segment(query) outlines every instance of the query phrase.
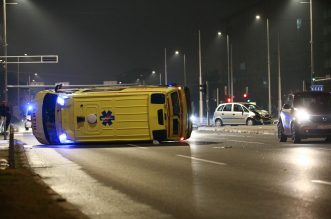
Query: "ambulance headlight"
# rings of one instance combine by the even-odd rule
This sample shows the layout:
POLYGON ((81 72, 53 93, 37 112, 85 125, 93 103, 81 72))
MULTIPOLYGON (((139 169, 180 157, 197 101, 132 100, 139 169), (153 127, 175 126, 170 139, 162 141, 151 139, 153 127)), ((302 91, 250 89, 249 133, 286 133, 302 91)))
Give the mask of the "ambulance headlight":
POLYGON ((61 105, 59 106, 64 106, 67 98, 69 97, 66 96, 58 96, 57 99, 57 104, 61 105))
POLYGON ((61 143, 65 143, 67 140, 67 135, 64 133, 60 135, 59 138, 59 139, 61 143))
POLYGON ((65 133, 63 133, 59 135, 59 139, 60 143, 74 143, 72 141, 67 139, 67 134, 65 133))

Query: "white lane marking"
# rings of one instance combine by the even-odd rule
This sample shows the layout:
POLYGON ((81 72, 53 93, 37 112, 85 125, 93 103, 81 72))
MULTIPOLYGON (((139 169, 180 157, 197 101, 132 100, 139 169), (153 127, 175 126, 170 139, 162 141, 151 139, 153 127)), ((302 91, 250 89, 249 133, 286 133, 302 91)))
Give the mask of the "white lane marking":
POLYGON ((223 165, 221 166, 228 165, 225 163, 219 162, 203 159, 190 156, 187 156, 178 154, 175 156, 178 156, 183 158, 192 159, 190 160, 195 160, 208 163, 219 165, 223 165))
POLYGON ((132 144, 127 144, 127 145, 139 148, 144 149, 149 149, 147 147, 143 147, 138 145, 132 144))
POLYGON ((233 147, 231 146, 216 146, 212 148, 216 149, 229 149, 233 147))
POLYGON ((315 183, 327 185, 331 186, 331 182, 320 180, 311 180, 312 183, 315 183))
POLYGON ((253 142, 245 141, 231 140, 227 140, 225 141, 230 141, 234 142, 243 143, 256 144, 264 144, 266 143, 258 142, 253 142))

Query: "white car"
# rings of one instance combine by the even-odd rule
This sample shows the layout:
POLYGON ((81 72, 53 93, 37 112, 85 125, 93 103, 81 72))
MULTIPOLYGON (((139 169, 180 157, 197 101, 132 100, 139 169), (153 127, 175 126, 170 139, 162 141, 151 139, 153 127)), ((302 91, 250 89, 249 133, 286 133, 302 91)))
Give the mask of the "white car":
POLYGON ((216 109, 214 113, 214 117, 213 120, 215 124, 215 126, 232 125, 243 125, 241 124, 254 125, 260 123, 261 119, 259 115, 251 111, 246 107, 242 104, 238 103, 223 103, 225 104, 220 104, 216 109))
POLYGON ((31 127, 32 129, 31 114, 33 108, 32 105, 28 104, 24 120, 24 126, 26 131, 28 131, 31 127))

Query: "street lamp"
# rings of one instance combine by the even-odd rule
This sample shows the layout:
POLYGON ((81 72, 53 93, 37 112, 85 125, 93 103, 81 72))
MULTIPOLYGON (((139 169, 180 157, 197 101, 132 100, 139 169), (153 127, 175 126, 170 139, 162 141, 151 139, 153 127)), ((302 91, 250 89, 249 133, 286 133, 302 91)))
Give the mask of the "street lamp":
MULTIPOLYGON (((17 71, 17 86, 18 84, 17 91, 17 105, 19 108, 20 104, 20 90, 19 86, 20 82, 19 84, 20 78, 20 57, 18 56, 17 71)), ((25 53, 24 56, 25 56, 29 55, 25 53)))
POLYGON ((202 78, 202 74, 201 59, 201 41, 200 30, 198 30, 198 38, 199 52, 199 118, 200 126, 203 122, 203 93, 202 89, 200 89, 201 86, 203 86, 202 78))
POLYGON ((310 6, 310 39, 311 61, 311 83, 312 85, 314 81, 313 79, 315 75, 314 76, 315 71, 314 60, 314 51, 313 30, 313 5, 312 0, 309 0, 309 2, 300 1, 301 4, 309 4, 310 6))
MULTIPOLYGON (((271 78, 270 80, 271 75, 270 58, 270 35, 269 24, 269 20, 270 19, 266 18, 267 28, 267 59, 268 77, 268 110, 271 115, 271 84, 271 78)), ((256 20, 260 20, 261 18, 261 16, 260 15, 256 15, 256 20)))
MULTIPOLYGON (((162 75, 163 74, 159 73, 159 84, 162 85, 162 75)), ((155 75, 156 73, 156 71, 152 71, 152 75, 155 75)))
MULTIPOLYGON (((28 78, 29 92, 29 102, 31 102, 31 87, 30 89, 31 83, 31 73, 28 73, 28 78)), ((34 76, 37 77, 38 75, 38 73, 34 73, 34 76)), ((35 79, 33 79, 32 82, 35 82, 35 79)))
POLYGON ((167 50, 168 49, 164 48, 164 53, 165 67, 164 65, 165 69, 165 85, 169 84, 168 83, 167 78, 167 50))
MULTIPOLYGON (((233 102, 233 80, 230 69, 230 43, 229 34, 226 34, 227 46, 227 69, 228 75, 227 86, 227 90, 229 96, 230 94, 231 98, 231 102, 233 102)), ((218 32, 217 34, 220 38, 222 36, 222 32, 218 32)))
POLYGON ((3 91, 5 104, 6 103, 8 102, 7 84, 8 84, 7 72, 8 74, 7 65, 7 45, 8 47, 7 40, 7 22, 6 9, 6 5, 8 4, 12 4, 16 5, 19 3, 7 3, 6 0, 3 0, 3 43, 5 60, 4 61, 4 86, 3 91))
MULTIPOLYGON (((186 56, 184 52, 183 55, 183 70, 184 82, 184 86, 186 86, 187 79, 185 78, 187 78, 186 75, 186 56)), ((175 52, 176 55, 179 55, 180 53, 177 49, 175 52)))

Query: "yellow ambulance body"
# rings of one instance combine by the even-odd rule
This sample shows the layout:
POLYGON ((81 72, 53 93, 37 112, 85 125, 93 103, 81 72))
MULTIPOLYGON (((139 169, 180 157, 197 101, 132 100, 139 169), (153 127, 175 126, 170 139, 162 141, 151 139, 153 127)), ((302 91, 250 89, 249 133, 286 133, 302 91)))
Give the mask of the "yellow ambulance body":
POLYGON ((52 90, 41 91, 36 95, 34 111, 32 115, 32 125, 33 133, 40 143, 47 144, 58 144, 80 142, 102 142, 125 141, 148 141, 155 140, 164 141, 173 140, 177 141, 189 138, 192 130, 192 125, 189 119, 190 110, 189 89, 176 86, 171 87, 163 86, 114 86, 112 87, 103 87, 87 89, 61 89, 56 92, 52 90))

